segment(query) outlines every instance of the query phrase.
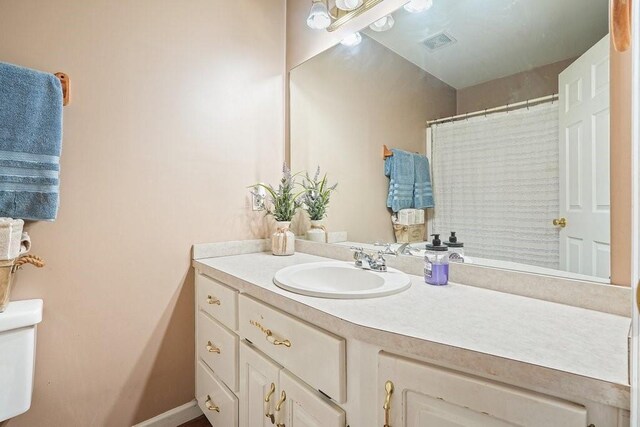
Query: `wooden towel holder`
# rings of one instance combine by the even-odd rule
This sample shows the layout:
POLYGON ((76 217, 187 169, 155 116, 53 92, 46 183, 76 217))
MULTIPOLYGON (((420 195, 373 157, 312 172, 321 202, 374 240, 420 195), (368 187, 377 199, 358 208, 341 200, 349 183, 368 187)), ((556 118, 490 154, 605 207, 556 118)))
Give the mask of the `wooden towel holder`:
POLYGON ((69 104, 70 100, 70 80, 67 74, 60 72, 58 72, 54 74, 60 81, 62 86, 63 96, 63 106, 65 106, 69 104))
POLYGON ((383 145, 383 159, 385 159, 393 156, 393 152, 385 145, 383 145))
POLYGON ((632 34, 631 27, 632 13, 631 15, 632 4, 632 0, 611 0, 610 23, 610 30, 612 37, 614 48, 617 52, 624 52, 628 50, 631 44, 631 40, 632 34))

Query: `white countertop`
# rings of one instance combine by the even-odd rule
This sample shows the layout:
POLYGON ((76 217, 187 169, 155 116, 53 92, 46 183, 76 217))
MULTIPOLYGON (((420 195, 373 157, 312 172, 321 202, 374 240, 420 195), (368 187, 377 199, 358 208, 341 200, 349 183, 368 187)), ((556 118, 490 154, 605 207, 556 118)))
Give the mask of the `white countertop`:
POLYGON ((279 298, 280 307, 287 312, 286 301, 292 300, 355 325, 534 365, 628 387, 628 346, 627 341, 630 325, 630 318, 475 287, 453 284, 443 287, 425 285, 422 277, 411 275, 412 287, 401 293, 385 297, 357 300, 340 300, 309 297, 289 292, 275 286, 272 281, 275 272, 284 267, 296 264, 325 261, 330 259, 301 253, 288 257, 278 257, 265 252, 197 260, 193 264, 205 273, 220 272, 285 298, 279 298))

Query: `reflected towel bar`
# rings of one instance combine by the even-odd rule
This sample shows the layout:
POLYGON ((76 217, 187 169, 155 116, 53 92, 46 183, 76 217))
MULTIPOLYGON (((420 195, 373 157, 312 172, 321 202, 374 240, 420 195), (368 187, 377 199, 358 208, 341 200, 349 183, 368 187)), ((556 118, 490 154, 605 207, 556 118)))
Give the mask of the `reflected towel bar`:
POLYGON ((60 81, 62 86, 63 98, 63 106, 65 106, 69 104, 70 100, 70 80, 67 74, 60 72, 58 72, 54 74, 60 81))
POLYGON ((383 159, 385 159, 393 156, 393 152, 385 145, 383 145, 383 159))

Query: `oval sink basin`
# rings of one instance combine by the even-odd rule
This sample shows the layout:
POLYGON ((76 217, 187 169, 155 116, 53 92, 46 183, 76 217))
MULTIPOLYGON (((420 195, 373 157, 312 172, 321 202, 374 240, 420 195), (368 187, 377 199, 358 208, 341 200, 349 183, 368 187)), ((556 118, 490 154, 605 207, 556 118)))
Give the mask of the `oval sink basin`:
POLYGON ((389 268, 387 272, 377 272, 357 268, 350 263, 337 261, 302 264, 288 267, 278 271, 274 277, 274 283, 279 287, 292 292, 304 295, 327 298, 344 299, 370 298, 394 294, 405 290, 411 286, 410 278, 404 273, 395 269, 389 268))

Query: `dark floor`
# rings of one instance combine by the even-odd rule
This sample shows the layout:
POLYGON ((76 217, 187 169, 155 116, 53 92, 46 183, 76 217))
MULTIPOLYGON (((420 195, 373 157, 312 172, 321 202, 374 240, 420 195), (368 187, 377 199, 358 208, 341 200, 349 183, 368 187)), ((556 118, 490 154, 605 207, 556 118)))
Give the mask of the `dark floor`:
POLYGON ((212 426, 209 422, 204 415, 203 415, 199 417, 181 425, 181 426, 178 427, 210 427, 212 426))

